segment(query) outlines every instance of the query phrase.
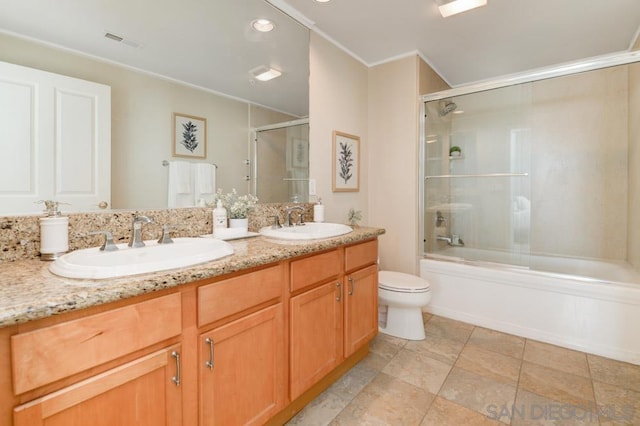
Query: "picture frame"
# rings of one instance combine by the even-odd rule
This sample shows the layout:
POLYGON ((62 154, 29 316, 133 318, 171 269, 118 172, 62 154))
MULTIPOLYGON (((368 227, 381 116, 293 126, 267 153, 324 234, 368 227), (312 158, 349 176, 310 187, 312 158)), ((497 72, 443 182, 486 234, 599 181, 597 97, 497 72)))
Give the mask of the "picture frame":
POLYGON ((332 146, 332 177, 332 186, 333 192, 359 192, 360 153, 360 138, 357 136, 338 131, 333 131, 332 146))
POLYGON ((290 162, 291 168, 301 168, 308 169, 309 165, 309 156, 308 141, 304 139, 294 138, 291 143, 290 162))
POLYGON ((172 157, 178 157, 195 158, 206 159, 207 140, 206 135, 206 118, 199 117, 180 113, 173 113, 173 128, 172 157))

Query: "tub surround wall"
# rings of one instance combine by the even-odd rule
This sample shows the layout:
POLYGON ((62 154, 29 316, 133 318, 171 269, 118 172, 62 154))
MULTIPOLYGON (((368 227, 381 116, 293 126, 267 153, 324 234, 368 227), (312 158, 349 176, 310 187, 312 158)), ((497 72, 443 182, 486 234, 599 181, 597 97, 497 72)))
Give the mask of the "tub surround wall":
MULTIPOLYGON (((171 234, 176 237, 194 237, 212 233, 212 208, 185 208, 178 209, 115 211, 96 213, 75 213, 64 215, 69 217, 69 250, 100 246, 103 242, 104 236, 87 236, 88 231, 103 230, 110 231, 113 235, 116 243, 129 242, 132 220, 137 215, 146 215, 154 221, 143 226, 143 237, 147 240, 160 238, 163 224, 177 225, 171 234)), ((10 216, 0 217, 0 263, 25 259, 33 259, 39 257, 40 232, 39 221, 40 216, 10 216)), ((284 209, 292 204, 259 204, 249 217, 249 230, 255 231, 274 222, 269 216, 278 215, 282 223, 284 209)), ((313 208, 311 203, 296 204, 305 207, 304 221, 313 221, 313 208)))
POLYGON ((538 254, 622 260, 626 260, 628 179, 628 145, 629 113, 627 104, 628 78, 629 67, 621 66, 536 82, 532 86, 532 180, 531 251, 538 254))

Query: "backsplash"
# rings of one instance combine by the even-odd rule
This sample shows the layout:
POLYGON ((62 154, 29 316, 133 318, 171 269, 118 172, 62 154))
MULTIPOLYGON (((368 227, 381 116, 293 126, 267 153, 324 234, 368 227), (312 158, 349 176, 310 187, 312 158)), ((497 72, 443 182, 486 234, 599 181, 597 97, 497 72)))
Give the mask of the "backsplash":
MULTIPOLYGON (((137 215, 146 215, 154 222, 144 225, 143 238, 147 240, 160 238, 163 224, 176 225, 171 233, 172 237, 192 237, 212 233, 212 208, 206 208, 190 208, 147 210, 130 210, 84 213, 62 213, 69 218, 69 250, 74 250, 98 246, 102 244, 104 237, 99 235, 86 235, 90 231, 103 230, 112 232, 115 243, 128 242, 133 218, 137 215)), ((40 234, 39 219, 42 215, 10 216, 0 217, 0 262, 39 258, 40 234)), ((259 204, 249 217, 249 230, 256 232, 262 227, 273 224, 273 219, 268 216, 278 215, 282 223, 284 209, 293 204, 285 203, 283 204, 259 204)), ((304 221, 313 221, 313 204, 309 203, 296 204, 305 208, 304 221)))

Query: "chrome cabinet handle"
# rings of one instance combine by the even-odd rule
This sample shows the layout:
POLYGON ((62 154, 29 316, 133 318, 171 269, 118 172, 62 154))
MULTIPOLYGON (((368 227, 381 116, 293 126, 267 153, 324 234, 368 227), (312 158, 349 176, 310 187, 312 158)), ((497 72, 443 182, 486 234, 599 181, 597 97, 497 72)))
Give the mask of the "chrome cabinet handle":
POLYGON ((348 289, 348 295, 353 295, 354 291, 354 284, 355 280, 353 278, 349 277, 348 280, 349 284, 348 289))
POLYGON ((337 292, 336 301, 340 302, 342 298, 342 283, 340 282, 336 282, 336 286, 338 291, 337 292))
POLYGON ((171 356, 175 358, 176 366, 176 374, 173 378, 172 376, 172 381, 176 386, 180 386, 181 382, 181 369, 180 354, 176 351, 171 352, 171 356))
POLYGON ((214 342, 211 338, 207 338, 206 337, 205 342, 209 347, 209 359, 210 360, 206 361, 205 366, 210 369, 213 369, 214 363, 214 342))

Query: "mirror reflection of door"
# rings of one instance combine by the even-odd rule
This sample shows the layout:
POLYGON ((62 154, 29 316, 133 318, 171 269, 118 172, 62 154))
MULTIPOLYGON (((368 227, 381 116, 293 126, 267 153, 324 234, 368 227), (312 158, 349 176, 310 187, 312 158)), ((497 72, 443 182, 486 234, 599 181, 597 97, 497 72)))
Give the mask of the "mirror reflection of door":
POLYGON ((254 179, 255 195, 264 203, 297 202, 308 202, 309 196, 308 190, 309 176, 309 133, 308 120, 304 119, 262 127, 255 129, 255 137, 254 162, 255 166, 254 179))

